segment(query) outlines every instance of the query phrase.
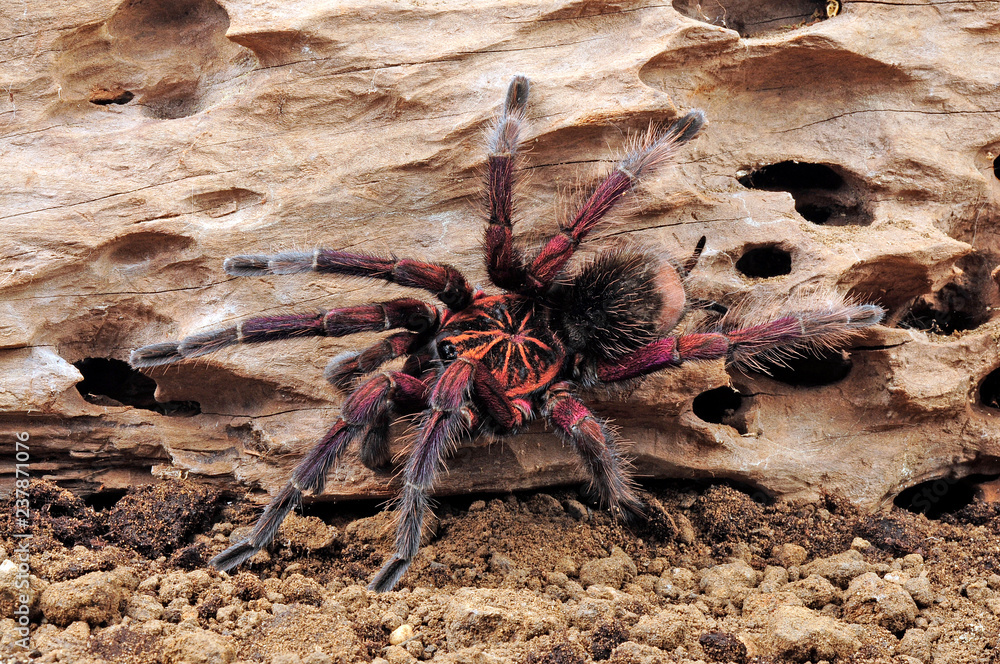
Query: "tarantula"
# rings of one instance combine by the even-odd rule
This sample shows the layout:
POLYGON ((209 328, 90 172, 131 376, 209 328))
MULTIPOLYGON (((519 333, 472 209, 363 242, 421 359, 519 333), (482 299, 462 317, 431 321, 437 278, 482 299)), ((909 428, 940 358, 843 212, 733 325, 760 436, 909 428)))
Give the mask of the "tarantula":
POLYGON ((455 440, 479 432, 512 433, 540 414, 576 450, 602 503, 618 516, 644 515, 644 504, 630 478, 628 463, 611 431, 577 396, 577 389, 625 382, 686 361, 721 358, 744 365, 769 354, 836 346, 861 329, 881 321, 881 307, 836 301, 755 321, 752 325, 724 316, 711 331, 670 336, 688 307, 683 280, 705 245, 702 237, 691 259, 679 266, 629 246, 604 251, 572 275, 566 267, 578 246, 642 178, 670 161, 677 149, 700 133, 705 121, 702 111, 691 111, 668 126, 652 127, 590 192, 576 214, 530 258, 515 244, 513 195, 519 139, 529 91, 527 78, 513 78, 488 142, 486 189, 489 216, 483 246, 489 280, 504 292, 494 295, 470 286, 460 271, 448 265, 330 250, 230 257, 223 269, 234 276, 282 275, 310 271, 379 279, 433 293, 444 307, 406 298, 315 313, 250 319, 231 327, 136 349, 130 357, 134 367, 151 367, 199 356, 227 346, 309 336, 342 336, 360 332, 399 329, 367 349, 333 358, 324 375, 333 385, 346 389, 394 358, 406 358, 400 370, 380 372, 362 382, 347 397, 335 424, 298 465, 290 480, 268 506, 249 535, 210 561, 219 570, 231 570, 267 545, 288 513, 300 503, 304 492, 322 493, 329 469, 352 443, 359 442, 362 462, 375 470, 390 463, 388 428, 393 414, 418 413, 415 436, 406 452, 396 526, 395 552, 369 584, 374 591, 391 591, 415 558, 435 481, 455 440))

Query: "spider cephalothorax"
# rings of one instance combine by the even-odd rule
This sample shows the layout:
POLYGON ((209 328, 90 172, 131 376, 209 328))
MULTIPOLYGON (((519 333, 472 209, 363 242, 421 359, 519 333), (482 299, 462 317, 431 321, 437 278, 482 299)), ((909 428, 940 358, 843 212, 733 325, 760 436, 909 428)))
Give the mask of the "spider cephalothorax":
POLYGON ((375 469, 390 461, 388 429, 392 415, 418 413, 416 431, 402 470, 395 553, 369 585, 376 591, 392 590, 416 555, 431 490, 450 448, 458 438, 485 430, 508 434, 540 415, 577 451, 601 501, 618 516, 645 511, 611 430, 576 397, 577 386, 616 385, 689 360, 720 359, 745 364, 766 356, 838 345, 859 330, 880 322, 883 312, 875 305, 854 305, 837 298, 773 316, 723 317, 711 331, 670 336, 687 307, 683 280, 704 247, 704 237, 689 261, 680 266, 627 246, 606 250, 574 273, 566 268, 578 245, 643 176, 668 162, 678 147, 694 138, 705 124, 702 112, 692 111, 667 126, 653 128, 643 135, 610 173, 594 186, 574 217, 528 259, 513 239, 513 189, 517 151, 529 88, 526 77, 514 77, 490 137, 487 170, 488 223, 483 246, 489 278, 503 293, 491 294, 471 288, 455 267, 331 250, 229 258, 223 267, 230 275, 253 276, 311 271, 380 279, 433 292, 444 306, 435 307, 410 297, 310 314, 250 319, 233 327, 139 348, 131 356, 133 366, 150 367, 201 355, 226 346, 306 336, 342 336, 358 332, 399 329, 364 351, 334 358, 326 370, 327 379, 340 388, 353 388, 342 405, 340 418, 297 467, 288 483, 272 501, 248 537, 215 557, 211 564, 224 571, 237 566, 264 547, 305 492, 322 493, 327 472, 349 445, 359 443, 362 462, 375 469), (401 368, 361 379, 394 358, 406 358, 401 368))

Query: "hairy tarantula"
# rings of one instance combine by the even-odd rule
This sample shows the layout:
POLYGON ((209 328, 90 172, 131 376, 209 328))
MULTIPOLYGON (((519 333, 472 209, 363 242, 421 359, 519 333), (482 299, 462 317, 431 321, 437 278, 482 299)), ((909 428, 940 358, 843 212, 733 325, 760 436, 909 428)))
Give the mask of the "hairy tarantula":
POLYGON ((592 190, 574 217, 529 258, 514 244, 513 189, 518 143, 529 91, 527 78, 513 78, 490 136, 486 183, 489 218, 483 243, 489 280, 504 292, 494 295, 471 287, 457 269, 447 265, 330 250, 230 257, 223 265, 227 274, 241 276, 319 272, 380 279, 434 293, 444 307, 406 298, 309 314, 253 318, 232 327, 138 348, 130 357, 134 367, 150 367, 195 357, 232 345, 311 336, 343 336, 358 332, 400 329, 365 350, 335 358, 326 369, 326 379, 343 389, 395 358, 406 358, 401 370, 376 373, 350 392, 334 425, 299 464, 288 483, 271 502, 247 537, 210 561, 219 570, 233 569, 267 545, 288 513, 300 503, 304 492, 322 493, 329 468, 352 443, 359 442, 362 462, 375 469, 390 462, 388 430, 392 414, 418 413, 416 435, 406 453, 396 526, 395 552, 370 583, 371 590, 386 591, 393 589, 416 555, 432 489, 450 448, 459 437, 485 431, 512 433, 540 414, 577 451, 603 504, 618 516, 644 515, 644 504, 630 478, 628 464, 610 430, 576 395, 577 388, 616 384, 691 360, 723 358, 743 365, 769 355, 836 346, 858 331, 881 321, 881 307, 835 301, 752 321, 724 318, 705 332, 670 336, 687 308, 683 279, 704 247, 704 237, 687 263, 677 266, 631 247, 606 250, 570 276, 565 268, 577 248, 609 212, 645 176, 670 161, 677 148, 697 136, 705 121, 701 111, 692 111, 665 127, 652 127, 592 190))

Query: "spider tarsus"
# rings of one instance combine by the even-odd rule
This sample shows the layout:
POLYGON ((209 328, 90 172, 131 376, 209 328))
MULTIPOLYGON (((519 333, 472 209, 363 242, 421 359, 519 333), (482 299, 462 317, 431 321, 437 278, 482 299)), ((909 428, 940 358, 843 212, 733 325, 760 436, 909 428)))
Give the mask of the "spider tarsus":
POLYGON ((367 588, 372 591, 382 593, 392 590, 411 565, 413 559, 403 558, 398 555, 394 555, 380 570, 369 584, 367 588))
POLYGON ((617 169, 629 176, 629 181, 633 183, 671 160, 679 147, 695 138, 704 126, 706 119, 703 111, 695 109, 665 127, 654 127, 645 135, 639 139, 639 144, 621 160, 617 169))
POLYGON ((220 571, 228 572, 251 558, 259 552, 261 548, 257 548, 245 541, 242 541, 230 547, 213 558, 210 563, 214 568, 220 571))
POLYGON ((243 255, 227 258, 223 264, 223 269, 227 274, 235 276, 260 276, 270 274, 269 265, 270 257, 265 255, 243 255))
POLYGON ((308 252, 284 252, 273 255, 244 255, 227 258, 224 262, 223 268, 226 273, 235 276, 288 275, 312 271, 316 270, 317 250, 308 252))
POLYGON ((528 78, 522 75, 515 75, 509 84, 504 103, 504 110, 506 114, 523 114, 526 109, 530 88, 530 83, 528 78))
POLYGON ((885 309, 877 305, 866 304, 868 305, 855 305, 850 308, 849 319, 846 324, 852 328, 861 329, 879 324, 883 319, 886 313, 885 309))
POLYGON ((250 534, 243 540, 235 544, 213 558, 210 562, 212 566, 221 571, 229 571, 252 557, 273 539, 278 529, 290 511, 301 504, 302 493, 293 483, 288 483, 271 502, 256 523, 250 534))
POLYGON ((178 342, 163 342, 155 344, 144 346, 131 352, 129 359, 131 366, 135 368, 146 368, 160 366, 173 363, 184 358, 180 351, 178 342))
POLYGON ((363 374, 359 367, 358 358, 361 353, 354 351, 346 351, 337 355, 327 364, 323 374, 326 381, 339 389, 344 390, 350 388, 354 381, 363 374))
MULTIPOLYGON (((504 171, 504 175, 498 178, 496 173, 491 173, 491 182, 498 184, 503 182, 501 198, 509 198, 513 174, 513 157, 517 151, 521 125, 524 120, 530 85, 526 77, 518 75, 513 78, 507 90, 502 111, 496 120, 487 143, 490 152, 491 170, 498 169, 504 171), (498 158, 504 163, 497 163, 498 158)), ((488 190, 488 195, 492 198, 498 193, 492 185, 488 190)))
POLYGON ((613 512, 619 520, 629 526, 639 526, 647 523, 651 520, 652 512, 648 503, 636 497, 634 500, 622 502, 613 512))
POLYGON ((183 339, 179 344, 178 351, 183 358, 190 358, 197 357, 214 352, 223 348, 241 343, 240 335, 237 327, 230 327, 191 335, 183 339))
POLYGON ((699 109, 695 109, 690 111, 671 125, 670 132, 677 131, 677 137, 673 140, 678 144, 682 144, 688 142, 696 137, 700 133, 706 122, 705 112, 699 109))

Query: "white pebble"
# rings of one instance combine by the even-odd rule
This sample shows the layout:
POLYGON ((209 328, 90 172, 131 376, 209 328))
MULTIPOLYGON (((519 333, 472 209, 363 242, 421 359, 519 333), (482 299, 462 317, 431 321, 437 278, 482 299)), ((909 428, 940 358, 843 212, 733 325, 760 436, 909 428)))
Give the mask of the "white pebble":
POLYGON ((398 645, 412 638, 413 634, 413 627, 406 623, 404 623, 394 630, 393 630, 389 636, 389 643, 392 645, 398 645))

